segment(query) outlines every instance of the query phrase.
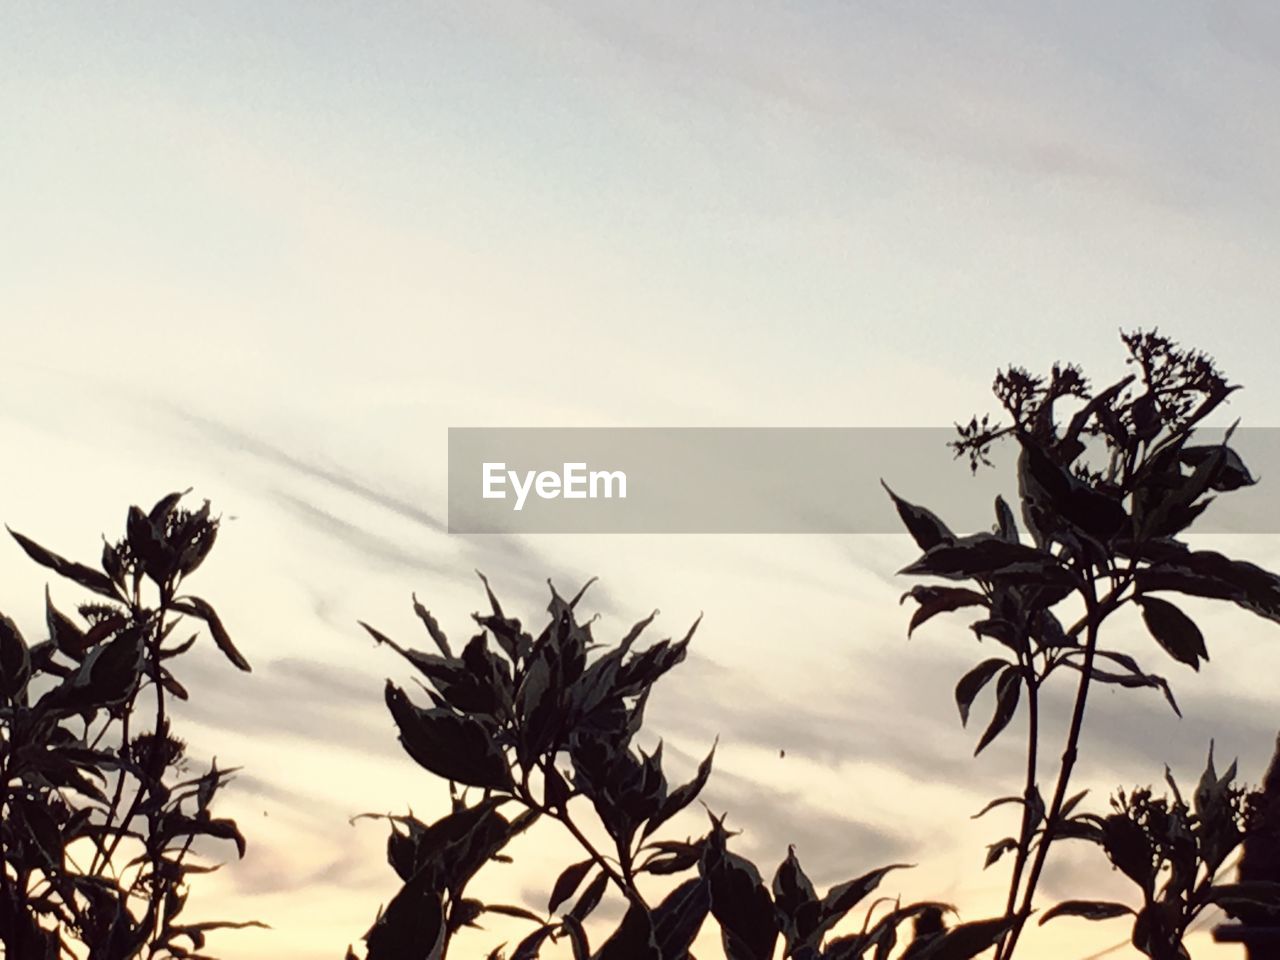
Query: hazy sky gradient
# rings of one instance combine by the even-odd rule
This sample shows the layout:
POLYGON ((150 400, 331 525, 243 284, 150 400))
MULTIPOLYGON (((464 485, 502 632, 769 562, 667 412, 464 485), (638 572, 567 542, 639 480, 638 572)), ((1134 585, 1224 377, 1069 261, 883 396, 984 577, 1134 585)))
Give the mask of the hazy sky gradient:
MULTIPOLYGON (((443 533, 445 428, 464 425, 942 425, 986 408, 995 366, 1071 358, 1105 378, 1120 371, 1118 328, 1151 324, 1212 353, 1242 390, 1229 411, 1254 426, 1280 425, 1276 321, 1280 243, 1280 14, 1260 3, 1134 3, 1105 11, 1073 4, 457 2, 419 4, 7 4, 0 13, 0 339, 5 361, 0 387, 0 519, 69 555, 96 556, 99 530, 115 534, 128 504, 190 485, 230 516, 202 582, 257 668, 243 679, 207 651, 192 664, 192 747, 247 768, 228 801, 250 837, 250 857, 217 876, 204 898, 210 910, 268 920, 275 929, 218 938, 226 957, 339 957, 394 889, 378 824, 346 825, 358 811, 438 810, 441 792, 400 753, 379 696, 382 678, 408 674, 354 628, 361 617, 405 640, 417 636, 408 596, 413 589, 459 635, 479 602, 476 566, 532 620, 544 603, 546 576, 567 589, 595 573, 601 636, 616 636, 657 605, 662 637, 706 613, 693 658, 672 676, 648 712, 679 775, 721 737, 708 803, 729 809, 746 848, 771 868, 792 840, 823 884, 894 859, 921 863, 899 883, 905 895, 955 899, 970 918, 995 909, 1005 872, 977 870, 1004 823, 967 820, 990 796, 1018 785, 1017 730, 977 761, 950 699, 955 678, 983 654, 960 625, 930 627, 908 645, 895 571, 914 557, 907 537, 607 537, 451 538, 443 533)), ((1227 608, 1204 606, 1212 660, 1198 677, 1169 663, 1187 718, 1170 728, 1158 696, 1098 697, 1081 779, 1100 788, 1159 779, 1164 761, 1191 779, 1211 738, 1259 777, 1280 719, 1271 678, 1280 674, 1280 635, 1227 608)), ((0 549, 4 610, 38 636, 44 578, 13 546, 0 549)), ((1124 938, 1123 926, 1066 921, 1027 945, 1043 958, 1075 960, 1124 938)), ((545 898, 546 864, 573 858, 545 834, 492 881, 505 897, 545 898)), ((1112 882, 1092 851, 1063 851, 1048 875, 1049 895, 1104 896, 1080 882, 1112 882)), ((1277 538, 1235 538, 1224 549, 1278 566, 1277 538)))

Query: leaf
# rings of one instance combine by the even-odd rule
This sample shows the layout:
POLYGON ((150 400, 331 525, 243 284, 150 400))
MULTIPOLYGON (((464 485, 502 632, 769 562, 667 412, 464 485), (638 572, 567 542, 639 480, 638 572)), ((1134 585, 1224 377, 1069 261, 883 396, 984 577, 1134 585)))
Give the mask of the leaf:
POLYGON ((917 561, 901 570, 900 574, 930 575, 953 579, 989 579, 1004 578, 1012 582, 1032 582, 1041 586, 1068 586, 1075 582, 1072 574, 1060 564, 1054 556, 1046 551, 1019 543, 1012 543, 991 534, 975 534, 948 542, 942 542, 930 549, 917 561))
POLYGON ((1140 606, 1147 628, 1162 648, 1174 658, 1198 671, 1200 659, 1209 660, 1203 636, 1196 624, 1182 611, 1173 604, 1155 597, 1139 595, 1134 598, 1140 606))
POLYGON ((436 620, 418 600, 415 593, 412 597, 414 612, 423 623, 431 637, 444 657, 449 658, 453 656, 446 636, 439 626, 436 620))
POLYGON ((997 534, 1009 542, 1021 542, 1015 518, 1012 510, 1002 496, 997 495, 995 499, 995 510, 997 518, 997 534))
POLYGON ((16 624, 7 616, 0 614, 0 696, 7 698, 15 698, 25 688, 31 673, 31 663, 29 649, 16 624))
POLYGON ((789 846, 787 858, 780 864, 773 878, 772 887, 774 901, 782 926, 782 932, 789 955, 793 955, 798 945, 809 940, 821 919, 821 905, 813 885, 803 869, 796 855, 794 846, 789 846))
POLYGON ((483 906, 482 912, 498 914, 531 921, 541 924, 543 919, 528 909, 514 905, 504 904, 488 904, 483 906))
POLYGON ((710 910, 710 893, 705 880, 700 877, 694 877, 682 883, 669 893, 651 913, 655 936, 663 958, 686 958, 690 947, 710 910))
POLYGON ((708 885, 712 913, 721 927, 721 939, 727 960, 771 960, 779 934, 773 902, 755 866, 743 858, 729 852, 724 848, 725 832, 718 823, 705 848, 701 868, 708 885))
POLYGON ((689 805, 699 794, 706 784, 711 771, 716 746, 714 743, 712 749, 699 765, 695 775, 691 781, 669 792, 666 797, 659 805, 658 809, 648 821, 642 833, 642 839, 650 835, 677 813, 689 805))
POLYGON ((962 725, 966 725, 972 704, 980 692, 1001 669, 1012 665, 999 658, 991 658, 980 663, 961 678, 956 687, 955 697, 962 721, 962 725))
POLYGON ((1118 534, 1128 523, 1128 516, 1120 501, 1098 491, 1053 460, 1037 441, 1019 431, 1018 438, 1022 446, 1019 462, 1019 482, 1026 509, 1038 515, 1036 525, 1044 534, 1052 531, 1045 529, 1047 518, 1052 529, 1056 517, 1094 539, 1105 542, 1118 534))
POLYGON ((1014 922, 1013 918, 997 918, 962 924, 951 929, 918 953, 913 955, 912 960, 971 960, 993 947, 1004 935, 1014 922))
POLYGON ((584 928, 580 922, 571 916, 566 915, 561 922, 561 928, 570 941, 573 954, 573 960, 590 960, 591 955, 589 939, 584 928))
POLYGON ((1150 840, 1140 825, 1123 815, 1114 814, 1104 819, 1102 829, 1102 843, 1108 857, 1116 867, 1143 889, 1147 890, 1157 870, 1153 861, 1154 853, 1150 840))
POLYGON ((894 870, 911 868, 912 864, 893 864, 870 871, 851 881, 832 887, 822 899, 821 919, 816 932, 824 933, 841 920, 847 912, 859 903, 878 886, 887 874, 894 870))
POLYGON ((1171 590, 1194 596, 1228 600, 1259 616, 1280 622, 1280 577, 1254 564, 1230 559, 1213 551, 1184 551, 1138 570, 1135 575, 1135 589, 1144 594, 1159 590, 1171 590))
POLYGON ((988 852, 984 864, 984 869, 989 868, 999 861, 1004 854, 1011 852, 1017 849, 1018 845, 1018 841, 1011 837, 1007 837, 987 846, 988 852))
POLYGON ((1105 901, 1069 900, 1060 903, 1049 909, 1039 920, 1040 926, 1057 917, 1064 916, 1080 917, 1095 921, 1115 918, 1126 914, 1131 915, 1135 913, 1133 909, 1121 903, 1105 901))
MULTIPOLYGON (((1141 673, 1116 674, 1101 670, 1095 667, 1091 674, 1092 679, 1100 683, 1133 689, 1140 688, 1152 688, 1160 690, 1177 716, 1182 715, 1168 682, 1160 676, 1141 673)), ((1064 661, 1065 665, 1073 669, 1080 670, 1080 665, 1070 661, 1064 661)))
POLYGON ((605 942, 595 956, 594 960, 664 960, 656 939, 652 918, 645 908, 632 903, 617 930, 605 942))
POLYGON ((608 875, 601 871, 586 889, 567 915, 580 922, 584 922, 599 904, 607 888, 609 881, 608 875))
POLYGON ((947 526, 934 514, 925 508, 914 505, 900 498, 881 480, 882 486, 892 499, 900 517, 920 549, 927 551, 940 543, 950 542, 955 537, 947 526))
POLYGON ((84 662, 77 678, 75 693, 93 704, 112 704, 124 701, 134 689, 144 665, 144 648, 141 635, 135 628, 121 633, 105 644, 92 650, 84 662))
POLYGON ((543 944, 554 932, 556 928, 551 925, 544 925, 526 936, 517 946, 510 960, 536 960, 543 944))
POLYGON ((438 893, 427 888, 424 883, 411 882, 404 885, 365 935, 365 942, 369 949, 366 960, 439 960, 444 940, 444 914, 438 893))
POLYGON ((399 730, 399 739, 405 749, 416 762, 438 776, 470 786, 494 789, 509 789, 512 783, 510 771, 503 753, 493 742, 484 727, 475 720, 440 708, 424 710, 413 705, 402 690, 388 680, 385 690, 385 700, 399 730))
POLYGON ((920 626, 936 615, 971 606, 986 606, 988 602, 984 596, 976 591, 966 588, 917 585, 902 596, 900 603, 910 597, 917 600, 921 606, 913 613, 908 630, 908 638, 920 626))
POLYGON ((58 650, 77 660, 82 660, 88 647, 87 639, 85 633, 53 605, 49 589, 46 584, 46 621, 51 641, 58 650))
POLYGON ((1181 449, 1178 455, 1179 460, 1192 467, 1197 467, 1206 462, 1215 462, 1216 469, 1212 472, 1208 487, 1216 491, 1227 492, 1255 484, 1255 480, 1239 455, 1236 451, 1224 445, 1212 445, 1210 446, 1186 446, 1181 449))
POLYGON ((975 750, 975 756, 994 740, 1007 726, 1015 714, 1020 699, 1021 679, 1019 668, 1010 664, 1001 674, 997 683, 996 706, 992 719, 975 750))
POLYGON ((185 596, 172 602, 173 609, 196 617, 204 621, 208 627, 216 645, 233 665, 245 672, 251 672, 251 666, 234 645, 214 608, 201 598, 194 596, 185 596))
POLYGON ((979 819, 992 810, 1004 805, 1014 804, 1021 805, 1025 803, 1023 797, 1011 796, 1005 796, 993 800, 989 802, 977 813, 972 815, 970 819, 979 819))
POLYGON ((549 898, 547 910, 549 914, 553 914, 558 906, 574 894, 587 874, 591 869, 595 861, 589 859, 573 864, 565 868, 556 880, 549 898))
POLYGON ((107 575, 84 565, 70 561, 48 550, 21 534, 6 527, 14 538, 31 559, 90 590, 113 600, 122 600, 120 593, 107 575))

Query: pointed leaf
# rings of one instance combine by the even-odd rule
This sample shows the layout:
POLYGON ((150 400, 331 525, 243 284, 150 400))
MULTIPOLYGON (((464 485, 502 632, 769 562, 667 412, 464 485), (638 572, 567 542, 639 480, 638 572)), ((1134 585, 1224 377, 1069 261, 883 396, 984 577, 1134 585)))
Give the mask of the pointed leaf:
POLYGON ((1011 665, 1005 660, 998 658, 991 658, 980 663, 972 669, 957 683, 955 697, 962 721, 962 725, 966 725, 972 704, 981 691, 1002 669, 1011 665))
POLYGON ((1007 726, 1015 714, 1020 699, 1021 679, 1019 669, 1015 666, 1010 665, 1001 674, 997 684, 996 707, 990 724, 984 733, 975 751, 975 756, 994 740, 1007 726))
POLYGON ((1173 604, 1155 597, 1138 595, 1135 599, 1141 609, 1145 623, 1154 638, 1173 658, 1198 670, 1200 659, 1209 660, 1203 636, 1196 624, 1182 611, 1173 604))
POLYGON ((1039 923, 1042 925, 1059 916, 1074 916, 1096 921, 1134 914, 1133 909, 1121 903, 1104 901, 1070 900, 1058 904, 1051 908, 1040 918, 1039 923))
POLYGON ((910 503, 897 496, 882 479, 882 486, 892 499, 900 517, 920 549, 926 551, 939 544, 953 540, 954 536, 947 526, 937 516, 927 509, 910 503))

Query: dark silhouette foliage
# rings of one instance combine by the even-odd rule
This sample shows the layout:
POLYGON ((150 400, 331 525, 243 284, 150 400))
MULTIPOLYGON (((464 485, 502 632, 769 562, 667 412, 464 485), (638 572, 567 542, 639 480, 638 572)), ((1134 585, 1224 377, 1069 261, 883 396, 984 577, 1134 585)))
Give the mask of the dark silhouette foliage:
MULTIPOLYGON (((393 648, 425 678, 430 707, 419 706, 398 686, 388 681, 385 697, 405 751, 424 769, 449 783, 452 811, 434 823, 393 815, 387 857, 404 884, 365 936, 368 960, 443 959, 453 934, 489 912, 518 917, 531 923, 531 932, 509 952, 510 960, 533 960, 548 941, 568 940, 578 960, 683 960, 708 916, 719 926, 724 953, 731 960, 770 960, 781 943, 786 956, 807 960, 846 960, 889 956, 904 922, 928 917, 913 957, 964 960, 990 947, 1005 925, 1003 920, 945 929, 939 919, 949 907, 941 904, 872 904, 859 933, 834 937, 831 930, 902 864, 879 868, 818 894, 792 849, 768 883, 756 865, 730 850, 724 816, 711 815, 708 833, 695 839, 659 839, 661 827, 696 800, 711 774, 713 747, 688 783, 670 785, 663 770, 661 742, 651 754, 635 746, 653 684, 683 660, 697 624, 680 641, 663 640, 639 650, 638 642, 654 615, 639 622, 615 645, 601 645, 574 612, 586 588, 567 602, 552 588, 548 623, 535 637, 506 613, 485 581, 491 613, 473 615, 481 630, 456 654, 435 620, 415 599, 414 606, 438 653, 405 648, 365 624, 375 641, 393 648), (566 866, 549 885, 545 917, 518 905, 484 903, 466 896, 469 882, 512 838, 544 818, 561 825, 585 857, 566 866), (593 948, 584 924, 610 890, 627 905, 620 924, 593 948), (580 823, 588 810, 610 842, 599 850, 580 823), (648 878, 665 879, 662 896, 650 899, 641 887, 648 878)), ((499 946, 490 957, 507 956, 499 946)))
POLYGON ((1136 909, 1124 903, 1075 899, 1058 904, 1040 916, 1042 924, 1062 915, 1097 920, 1133 916, 1132 943, 1141 953, 1156 960, 1187 960, 1184 939, 1189 928, 1211 906, 1230 912, 1264 910, 1280 902, 1280 884, 1253 881, 1225 882, 1219 877, 1228 859, 1257 827, 1250 816, 1263 795, 1237 785, 1235 763, 1221 776, 1216 772, 1211 751, 1208 762, 1191 799, 1185 800, 1171 772, 1165 771, 1170 796, 1156 796, 1150 787, 1118 792, 1111 800, 1112 813, 1101 816, 1084 812, 1068 818, 1065 834, 1088 840, 1102 848, 1112 865, 1140 888, 1141 902, 1136 909))
POLYGON ((21 534, 9 531, 30 558, 92 595, 71 614, 59 609, 46 589, 46 639, 31 645, 10 618, 0 616, 0 946, 0 953, 15 960, 54 960, 65 955, 101 960, 199 957, 210 930, 244 924, 187 920, 184 914, 190 877, 214 868, 195 861, 193 845, 202 838, 228 842, 243 856, 246 844, 234 821, 213 815, 213 801, 233 770, 192 771, 183 741, 173 733, 167 703, 189 695, 176 673, 177 660, 198 640, 198 633, 180 641, 174 634, 187 618, 197 619, 234 666, 249 671, 212 605, 184 589, 215 543, 219 523, 206 503, 196 511, 184 508, 175 492, 148 510, 130 508, 126 535, 115 543, 105 542, 98 568, 69 561, 21 534))
POLYGON ((887 491, 923 555, 901 572, 942 581, 912 587, 911 632, 939 614, 974 609, 973 634, 997 647, 959 680, 954 694, 963 723, 986 688, 993 688, 992 714, 975 746, 978 754, 1002 734, 1021 710, 1027 714, 1026 776, 1020 793, 994 799, 982 813, 1009 804, 1021 810, 1019 831, 988 846, 985 867, 1013 856, 1005 915, 948 928, 946 904, 872 905, 859 933, 832 937, 832 928, 898 865, 881 868, 819 896, 791 850, 768 885, 756 866, 730 850, 723 817, 712 815, 710 832, 695 840, 658 840, 654 832, 696 797, 710 773, 710 754, 691 783, 671 789, 661 769, 661 744, 650 756, 634 746, 651 686, 681 660, 690 638, 633 649, 650 616, 614 647, 600 648, 573 613, 582 593, 566 603, 552 590, 550 623, 534 638, 488 592, 492 613, 474 616, 482 630, 456 656, 430 613, 414 602, 439 654, 405 649, 366 625, 377 641, 393 647, 424 676, 431 707, 416 706, 399 686, 388 683, 387 702, 406 750, 419 765, 450 783, 453 811, 434 825, 394 816, 388 857, 405 884, 366 936, 369 960, 444 957, 452 934, 488 911, 526 918, 534 927, 511 955, 514 960, 536 957, 546 941, 568 938, 576 958, 684 958, 705 918, 715 918, 729 960, 768 960, 781 942, 785 956, 808 960, 862 957, 969 958, 994 949, 997 960, 1013 957, 1052 844, 1068 839, 1093 841, 1142 891, 1140 906, 1089 900, 1065 901, 1041 917, 1133 918, 1133 944, 1156 960, 1184 957, 1183 936, 1205 908, 1272 910, 1280 888, 1267 881, 1223 882, 1220 874, 1259 816, 1261 798, 1208 768, 1190 805, 1169 776, 1170 799, 1146 790, 1118 794, 1106 815, 1084 810, 1085 792, 1069 793, 1090 691, 1099 684, 1156 691, 1179 712, 1169 681, 1103 641, 1102 626, 1118 609, 1135 606, 1161 655, 1196 671, 1210 654, 1204 634, 1169 594, 1228 600, 1264 618, 1280 621, 1280 578, 1252 564, 1194 548, 1179 538, 1216 497, 1255 482, 1229 441, 1197 443, 1194 432, 1234 391, 1206 355, 1181 348, 1155 332, 1122 335, 1134 372, 1096 390, 1075 366, 1056 365, 1045 378, 1014 367, 998 374, 993 390, 1012 422, 973 417, 952 446, 976 470, 1004 437, 1017 441, 1021 530, 1014 509, 997 497, 992 531, 958 536, 933 512, 887 491), (588 854, 551 882, 546 919, 519 906, 482 904, 465 896, 466 884, 512 837, 542 817, 558 821, 588 854), (1057 774, 1041 780, 1040 691, 1055 672, 1076 677, 1076 693, 1057 774), (628 909, 620 925, 593 951, 582 924, 610 888, 625 899, 628 909), (597 851, 570 813, 590 807, 613 847, 597 851), (671 876, 675 884, 656 905, 647 902, 636 880, 647 873, 671 876), (900 944, 900 930, 909 920, 913 936, 900 944))
MULTIPOLYGON (((935 513, 890 494, 923 555, 901 572, 946 581, 912 588, 907 595, 919 603, 909 626, 912 631, 938 614, 969 608, 977 610, 971 629, 979 640, 995 642, 997 654, 980 662, 957 683, 955 698, 964 723, 981 691, 994 683, 994 708, 975 752, 996 740, 1022 708, 1027 715, 1026 774, 1021 793, 992 801, 1022 808, 1019 831, 990 845, 985 866, 1013 854, 1007 909, 1010 925, 995 953, 1002 960, 1013 956, 1052 843, 1071 836, 1093 838, 1144 891, 1133 942, 1151 957, 1182 957, 1181 939, 1191 918, 1220 894, 1213 877, 1240 840, 1242 791, 1208 771, 1193 808, 1175 800, 1154 800, 1148 790, 1120 796, 1118 809, 1106 819, 1075 813, 1084 795, 1068 793, 1090 692, 1098 684, 1157 691, 1178 714, 1171 685, 1131 656, 1103 644, 1102 626, 1121 607, 1136 606, 1160 654, 1197 671, 1210 652, 1200 628, 1167 594, 1227 600, 1263 618, 1280 622, 1280 577, 1253 564, 1189 546, 1180 537, 1216 497, 1255 482, 1230 442, 1230 428, 1222 442, 1197 443, 1193 433, 1234 391, 1205 354, 1183 349, 1158 333, 1140 331, 1122 336, 1133 372, 1097 390, 1076 366, 1056 365, 1044 378, 1015 367, 998 374, 993 389, 1012 423, 973 417, 952 446, 976 471, 1003 437, 1017 441, 1020 513, 1031 540, 1024 543, 1013 509, 997 497, 993 531, 957 537, 935 513), (1076 692, 1064 751, 1050 790, 1041 791, 1039 693, 1055 672, 1076 675, 1076 692), (1164 830, 1182 831, 1192 838, 1170 848, 1164 830), (1058 610, 1080 611, 1063 621, 1058 610)), ((1048 912, 1102 918, 1130 912, 1125 907, 1074 903, 1048 912)), ((1278 902, 1275 888, 1251 888, 1250 902, 1278 902)))

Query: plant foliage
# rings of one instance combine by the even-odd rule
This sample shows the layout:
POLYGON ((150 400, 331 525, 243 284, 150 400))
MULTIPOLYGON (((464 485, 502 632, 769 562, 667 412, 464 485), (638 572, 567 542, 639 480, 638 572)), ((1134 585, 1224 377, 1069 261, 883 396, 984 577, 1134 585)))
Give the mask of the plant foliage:
MULTIPOLYGON (((975 747, 979 753, 997 739, 1021 712, 1027 717, 1026 774, 1021 792, 993 802, 1017 805, 1022 813, 1019 831, 990 845, 985 865, 1013 856, 1007 908, 1010 926, 995 955, 1004 960, 1013 955, 1051 845, 1056 840, 1085 833, 1096 840, 1097 822, 1073 814, 1083 795, 1068 792, 1090 692, 1099 685, 1156 691, 1179 713, 1166 677, 1103 641, 1102 627, 1121 607, 1136 607, 1159 655, 1195 670, 1210 657, 1203 631, 1169 595, 1225 600, 1268 620, 1280 620, 1280 577, 1249 563, 1190 546, 1181 537, 1217 497, 1256 482, 1230 442, 1198 443, 1194 432, 1234 391, 1205 354, 1181 348, 1155 331, 1122 335, 1132 373, 1097 389, 1076 366, 1055 365, 1043 378, 1014 367, 998 374, 993 389, 1011 422, 973 417, 952 445, 975 469, 988 462, 993 444, 1009 437, 1018 444, 1018 488, 1025 539, 1009 504, 997 497, 993 530, 959 537, 934 513, 890 493, 903 522, 923 554, 901 572, 945 582, 914 586, 905 596, 917 601, 909 631, 940 614, 973 609, 972 632, 996 649, 958 680, 955 696, 962 722, 967 722, 982 691, 993 687, 991 715, 975 747), (1076 693, 1058 773, 1042 788, 1040 764, 1040 691, 1055 673, 1075 675, 1076 693)), ((1142 944, 1167 951, 1186 929, 1181 920, 1159 920, 1172 903, 1155 889, 1156 853, 1149 865, 1133 869, 1149 901, 1139 915, 1142 944)), ((1165 815, 1164 826, 1210 829, 1141 793, 1125 798, 1124 821, 1107 821, 1129 834, 1165 815)), ((1198 851, 1200 868, 1217 870, 1226 840, 1198 851)), ((1063 911, 1102 918, 1119 907, 1079 904, 1063 911)), ((1182 896, 1193 863, 1178 863, 1175 897, 1182 896)), ((1231 819, 1215 806, 1215 824, 1231 819)), ((1195 912, 1195 905, 1184 899, 1179 910, 1195 912)))
POLYGON ((731 850, 724 817, 712 815, 707 833, 695 839, 661 839, 662 827, 696 800, 711 774, 713 747, 689 781, 672 785, 664 774, 661 743, 649 754, 635 744, 654 683, 683 660, 698 623, 679 641, 662 640, 641 649, 640 639, 654 615, 637 622, 616 645, 599 644, 575 612, 585 588, 567 602, 552 587, 548 623, 535 637, 507 614, 485 581, 491 612, 473 615, 480 629, 457 654, 435 620, 415 599, 414 607, 434 644, 435 653, 406 648, 366 624, 366 631, 406 659, 423 677, 430 706, 417 705, 400 686, 388 681, 385 698, 406 753, 426 771, 449 783, 452 811, 429 825, 412 816, 392 816, 387 859, 404 884, 365 936, 367 960, 441 960, 455 932, 489 913, 523 918, 531 931, 506 954, 498 947, 489 956, 532 960, 547 943, 567 939, 577 960, 685 960, 703 923, 712 918, 728 960, 771 960, 778 948, 800 960, 850 960, 887 957, 898 942, 898 929, 907 920, 935 919, 917 939, 918 957, 964 960, 990 947, 1004 923, 947 928, 939 922, 946 905, 927 903, 868 910, 861 931, 837 937, 832 931, 900 864, 873 870, 819 894, 792 849, 769 881, 753 863, 731 850), (575 841, 581 855, 549 883, 545 916, 519 905, 485 903, 466 895, 469 882, 487 862, 502 859, 504 845, 541 819, 556 823, 575 841), (587 922, 604 897, 620 897, 626 912, 615 929, 589 935, 587 922), (588 836, 598 832, 609 839, 601 849, 588 836), (594 820, 593 830, 583 828, 584 815, 594 820))
POLYGON ((199 638, 178 639, 177 630, 189 618, 200 622, 231 663, 249 671, 212 605, 184 589, 214 545, 219 523, 206 502, 196 511, 182 507, 177 493, 162 498, 149 512, 132 506, 123 539, 105 543, 98 567, 68 561, 18 532, 11 535, 31 559, 93 595, 72 614, 58 608, 46 589, 46 639, 30 644, 10 618, 0 617, 0 953, 15 960, 55 960, 63 955, 103 960, 201 956, 209 930, 242 924, 187 920, 184 911, 191 876, 213 868, 199 863, 192 846, 203 838, 228 842, 243 856, 246 844, 234 821, 213 815, 213 800, 232 772, 212 765, 205 771, 191 771, 184 742, 173 733, 168 707, 170 698, 189 698, 176 672, 177 661, 199 638))

